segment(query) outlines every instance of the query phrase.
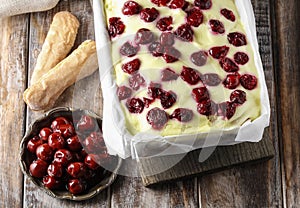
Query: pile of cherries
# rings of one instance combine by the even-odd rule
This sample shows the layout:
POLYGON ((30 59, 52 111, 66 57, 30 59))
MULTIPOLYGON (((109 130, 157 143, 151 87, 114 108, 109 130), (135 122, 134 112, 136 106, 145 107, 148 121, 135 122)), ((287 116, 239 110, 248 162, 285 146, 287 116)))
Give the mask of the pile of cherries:
POLYGON ((111 162, 113 158, 108 153, 101 132, 98 127, 96 119, 86 115, 81 115, 76 122, 74 121, 75 125, 70 121, 72 120, 65 117, 58 117, 53 120, 50 126, 46 126, 39 131, 39 134, 30 139, 27 144, 27 150, 29 151, 31 158, 31 162, 29 166, 29 171, 32 176, 42 181, 43 185, 50 190, 67 190, 74 195, 81 194, 87 191, 96 184, 99 183, 107 172, 101 167, 111 162))

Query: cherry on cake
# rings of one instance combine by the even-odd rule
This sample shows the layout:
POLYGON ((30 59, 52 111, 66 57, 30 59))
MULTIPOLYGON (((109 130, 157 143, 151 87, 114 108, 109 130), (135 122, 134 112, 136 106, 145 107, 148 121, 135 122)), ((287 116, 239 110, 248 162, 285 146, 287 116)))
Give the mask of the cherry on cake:
POLYGON ((203 133, 213 130, 233 129, 240 126, 248 120, 252 121, 261 115, 260 102, 260 85, 252 47, 249 42, 234 0, 137 0, 133 1, 119 0, 104 0, 108 32, 110 36, 112 49, 112 57, 114 66, 113 77, 118 88, 116 97, 122 108, 126 123, 127 130, 133 135, 142 132, 168 136, 203 133))

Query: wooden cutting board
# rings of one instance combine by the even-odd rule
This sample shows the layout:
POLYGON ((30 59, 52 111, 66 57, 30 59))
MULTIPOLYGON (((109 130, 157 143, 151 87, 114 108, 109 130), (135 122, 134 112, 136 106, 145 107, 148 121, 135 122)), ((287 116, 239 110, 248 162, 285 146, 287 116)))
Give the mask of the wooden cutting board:
POLYGON ((196 150, 191 152, 186 155, 178 155, 159 157, 148 159, 150 158, 141 158, 138 165, 143 184, 144 186, 148 186, 159 183, 164 182, 191 177, 222 170, 228 168, 238 165, 246 164, 265 161, 273 157, 274 155, 274 146, 269 138, 264 137, 259 143, 242 143, 231 146, 223 146, 217 147, 210 157, 203 162, 199 162, 199 155, 202 149, 196 150), (175 164, 174 162, 179 161, 176 165, 165 171, 160 173, 156 173, 157 168, 166 166, 170 164, 175 164))

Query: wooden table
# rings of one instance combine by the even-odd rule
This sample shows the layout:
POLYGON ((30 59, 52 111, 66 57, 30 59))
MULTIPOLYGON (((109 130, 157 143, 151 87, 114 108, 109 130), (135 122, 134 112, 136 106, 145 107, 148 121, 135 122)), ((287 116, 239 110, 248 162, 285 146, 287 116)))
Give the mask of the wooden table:
MULTIPOLYGON (((21 173, 18 160, 18 149, 19 143, 28 125, 42 114, 29 111, 22 99, 22 95, 28 84, 39 52, 54 14, 61 10, 69 10, 79 18, 81 25, 75 47, 88 38, 94 39, 94 29, 92 11, 89 1, 79 0, 63 0, 55 8, 49 11, 15 16, 0 20, 1 53, 0 60, 0 159, 0 207, 64 207, 68 206, 83 207, 228 207, 300 207, 300 130, 299 126, 300 116, 299 110, 300 54, 300 12, 300 0, 252 0, 255 12, 257 24, 258 39, 271 101, 271 125, 265 132, 265 136, 273 141, 276 156, 270 161, 252 165, 237 167, 217 173, 157 186, 151 189, 143 187, 140 178, 119 177, 111 187, 93 199, 88 201, 78 203, 53 199, 39 190, 21 173)), ((55 106, 69 106, 85 108, 89 108, 100 114, 101 110, 99 79, 98 73, 69 88, 57 102, 55 106), (93 100, 86 98, 86 92, 94 92, 93 100)))

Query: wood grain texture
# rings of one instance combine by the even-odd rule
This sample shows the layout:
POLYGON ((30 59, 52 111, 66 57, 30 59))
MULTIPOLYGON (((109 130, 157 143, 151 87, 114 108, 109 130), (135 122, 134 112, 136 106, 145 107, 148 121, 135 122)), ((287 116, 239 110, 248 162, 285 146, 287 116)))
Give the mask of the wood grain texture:
POLYGON ((28 15, 22 15, 8 18, 0 19, 0 37, 2 40, 0 47, 1 54, 0 55, 0 159, 0 207, 20 207, 22 204, 22 190, 23 176, 19 167, 18 152, 18 147, 24 133, 24 121, 25 105, 23 104, 22 97, 23 90, 25 89, 26 79, 28 33, 28 15))
POLYGON ((202 150, 201 149, 193 151, 185 155, 176 155, 152 158, 140 158, 139 162, 139 166, 143 184, 146 186, 162 182, 171 181, 175 179, 181 179, 187 177, 191 178, 191 176, 203 175, 209 172, 213 172, 225 169, 231 168, 240 164, 262 162, 262 160, 268 160, 274 156, 274 148, 269 138, 264 138, 260 143, 243 143, 232 146, 221 147, 217 147, 205 162, 199 162, 199 156, 202 150), (164 168, 169 166, 169 170, 157 173, 158 167, 164 168))
MULTIPOLYGON (((122 207, 128 208, 135 207, 139 208, 166 207, 199 207, 197 191, 197 180, 196 178, 184 181, 181 181, 168 184, 163 184, 157 185, 151 188, 151 189, 144 187, 141 178, 120 176, 116 181, 111 188, 112 190, 111 207, 124 208, 122 207)), ((121 169, 120 172, 123 175, 138 175, 138 170, 136 164, 130 160, 125 160, 121 169)))
POLYGON ((275 158, 268 162, 249 166, 240 167, 225 171, 215 174, 201 177, 200 180, 199 187, 201 198, 201 203, 203 207, 280 207, 282 206, 280 161, 279 152, 278 131, 276 102, 277 102, 275 94, 276 88, 273 64, 272 49, 271 28, 270 28, 272 17, 270 14, 270 9, 272 5, 267 1, 252 0, 255 13, 258 38, 260 49, 260 53, 262 58, 271 104, 271 120, 270 127, 266 129, 264 137, 272 140, 275 150, 276 155, 275 158))
POLYGON ((299 86, 300 78, 300 50, 299 46, 300 42, 300 12, 299 14, 300 2, 297 0, 293 0, 285 1, 281 0, 277 1, 271 0, 272 4, 275 6, 272 14, 274 18, 273 25, 273 37, 277 40, 274 44, 275 66, 275 72, 279 88, 277 95, 281 97, 278 103, 279 108, 278 112, 280 125, 279 132, 282 138, 281 146, 282 150, 282 171, 283 187, 284 205, 287 207, 300 207, 300 134, 299 122, 300 120, 299 108, 300 98, 300 90, 299 86))
POLYGON ((118 208, 156 208, 160 207, 164 208, 171 207, 191 207, 189 208, 199 207, 198 201, 197 190, 197 179, 192 179, 184 181, 178 181, 173 183, 156 185, 150 189, 143 186, 140 178, 137 178, 120 176, 112 187, 112 196, 111 207, 118 208))
MULTIPOLYGON (((29 56, 29 68, 28 79, 30 78, 36 61, 37 56, 41 48, 49 28, 50 24, 55 13, 65 10, 69 11, 77 17, 81 25, 73 48, 76 48, 82 42, 87 39, 94 39, 94 29, 92 11, 89 1, 82 1, 78 0, 76 1, 62 1, 53 9, 46 12, 42 12, 31 14, 30 21, 30 33, 29 56)), ((102 104, 99 80, 99 74, 96 72, 91 76, 81 80, 66 90, 58 100, 55 105, 55 107, 62 106, 66 106, 75 108, 90 109, 99 114, 101 113, 102 104)), ((68 206, 77 207, 109 207, 110 200, 110 190, 108 189, 102 192, 91 200, 80 202, 74 202, 63 200, 55 200, 40 190, 27 178, 26 177, 24 192, 24 207, 70 207, 68 206)), ((27 109, 27 126, 31 123, 38 117, 39 117, 44 113, 38 112, 33 112, 29 109, 27 109)))

